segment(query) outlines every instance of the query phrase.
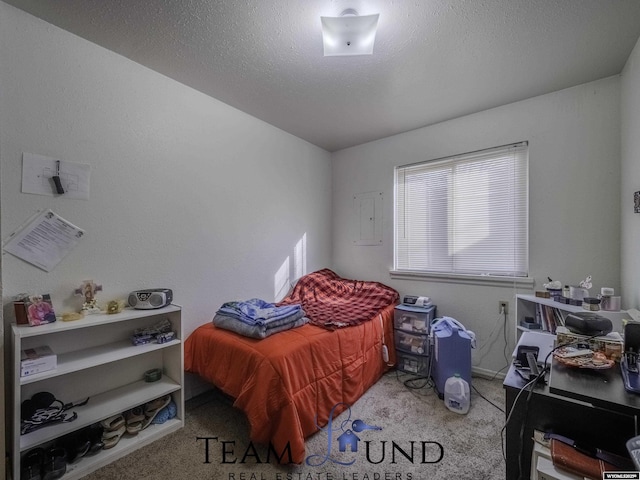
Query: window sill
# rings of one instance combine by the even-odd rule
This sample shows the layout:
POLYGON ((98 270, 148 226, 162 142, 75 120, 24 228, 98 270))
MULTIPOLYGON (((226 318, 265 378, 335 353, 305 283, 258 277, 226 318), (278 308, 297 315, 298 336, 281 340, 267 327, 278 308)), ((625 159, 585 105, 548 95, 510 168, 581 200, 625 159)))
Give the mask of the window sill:
POLYGON ((417 272, 413 271, 391 270, 390 275, 392 279, 397 279, 427 281, 434 281, 444 283, 469 284, 492 286, 509 286, 533 288, 534 284, 534 279, 529 277, 516 277, 480 275, 469 275, 445 273, 417 272))

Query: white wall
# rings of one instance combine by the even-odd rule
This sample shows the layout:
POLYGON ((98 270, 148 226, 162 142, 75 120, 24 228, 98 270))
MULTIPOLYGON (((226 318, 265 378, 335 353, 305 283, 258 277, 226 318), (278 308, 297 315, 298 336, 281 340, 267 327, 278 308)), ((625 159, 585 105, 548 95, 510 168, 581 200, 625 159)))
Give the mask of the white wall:
MULTIPOLYGON (((252 296, 274 299, 274 277, 288 258, 288 272, 293 275, 296 244, 306 237, 306 271, 333 265, 344 276, 382 281, 407 294, 428 294, 434 298, 441 314, 453 316, 477 332, 482 350, 474 352, 474 364, 490 372, 504 367, 504 349, 497 300, 511 301, 510 322, 514 316, 516 289, 389 279, 392 262, 393 166, 524 140, 530 141, 531 271, 538 289, 548 276, 572 284, 592 273, 595 293, 602 285, 620 289, 620 135, 623 139, 623 218, 629 216, 633 174, 637 177, 639 145, 631 133, 638 130, 638 46, 630 59, 622 79, 622 132, 620 128, 620 79, 615 77, 520 102, 330 154, 256 119, 0 2, 0 98, 1 222, 3 239, 39 210, 49 207, 88 231, 87 237, 55 270, 47 274, 7 254, 2 257, 6 321, 11 321, 10 300, 17 292, 50 292, 59 311, 79 308, 80 300, 71 293, 87 277, 105 286, 98 299, 122 298, 134 288, 165 286, 175 289, 176 301, 183 305, 187 333, 208 320, 222 301, 252 296), (91 198, 87 201, 20 194, 21 156, 24 151, 92 165, 91 198), (354 247, 351 236, 353 194, 384 191, 384 244, 379 247, 354 247)), ((624 284, 635 285, 633 292, 622 290, 626 306, 637 306, 640 255, 636 254, 640 226, 623 222, 624 284)))
POLYGON ((621 191, 622 251, 622 292, 627 308, 640 308, 640 214, 634 213, 633 202, 634 192, 640 191, 640 124, 640 39, 628 60, 621 77, 621 153, 622 163, 621 168, 622 174, 621 191))
POLYGON ((88 232, 78 247, 49 274, 6 253, 3 258, 5 321, 13 319, 11 299, 20 292, 50 292, 57 312, 80 309, 82 301, 72 293, 86 278, 103 285, 98 301, 125 298, 135 288, 172 287, 176 303, 183 305, 186 334, 199 325, 210 321, 221 302, 252 297, 275 300, 274 278, 289 259, 285 274, 295 273, 295 245, 306 238, 306 272, 330 266, 331 242, 331 166, 329 153, 170 79, 0 2, 0 135, 2 231, 5 238, 39 210, 50 208, 88 232), (22 152, 36 153, 92 166, 89 201, 21 193, 22 152))
POLYGON ((606 79, 497 108, 336 152, 333 156, 333 259, 341 274, 356 278, 377 280, 395 287, 402 294, 430 295, 438 306, 438 314, 454 317, 478 334, 478 344, 484 348, 473 351, 473 363, 478 370, 496 371, 505 366, 505 351, 510 355, 514 337, 512 328, 508 333, 509 346, 506 351, 498 305, 499 300, 510 300, 509 322, 514 322, 516 293, 532 293, 512 288, 391 279, 389 273, 393 263, 393 174, 395 166, 526 140, 530 148, 530 275, 536 279, 535 288, 540 289, 548 277, 570 284, 575 284, 590 274, 594 277, 592 293, 598 293, 603 285, 620 290, 620 216, 619 212, 620 142, 619 76, 606 79), (384 192, 383 246, 354 246, 351 237, 353 195, 365 192, 384 192))

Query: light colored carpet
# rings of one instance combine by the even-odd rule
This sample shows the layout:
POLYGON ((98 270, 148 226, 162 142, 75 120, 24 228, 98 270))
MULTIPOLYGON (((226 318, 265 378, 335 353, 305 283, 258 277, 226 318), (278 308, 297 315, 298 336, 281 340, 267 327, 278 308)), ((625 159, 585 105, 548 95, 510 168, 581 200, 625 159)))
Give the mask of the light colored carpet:
MULTIPOLYGON (((500 480, 505 478, 505 466, 502 453, 500 432, 504 422, 504 404, 502 381, 473 378, 471 407, 467 415, 462 415, 449 411, 431 387, 408 388, 403 381, 413 377, 392 372, 387 374, 348 410, 333 421, 331 449, 329 453, 328 430, 319 431, 306 441, 307 460, 313 465, 279 465, 273 460, 266 462, 268 449, 257 445, 252 450, 248 435, 248 424, 242 412, 232 407, 228 399, 216 392, 204 394, 187 402, 185 428, 131 454, 87 476, 85 480, 138 479, 276 480, 397 480, 482 479, 500 480), (354 420, 361 420, 369 425, 379 426, 382 430, 365 430, 356 434, 360 439, 357 452, 339 452, 337 437, 352 426, 354 420), (218 442, 210 440, 208 463, 204 441, 197 437, 218 437, 218 442), (394 444, 412 457, 413 462, 395 448, 394 444), (354 462, 349 467, 336 462, 354 462), (365 442, 369 442, 369 453, 367 457, 365 442), (245 463, 240 462, 247 453, 245 463), (229 442, 223 447, 222 441, 229 442)), ((416 380, 414 387, 424 385, 424 380, 416 380)))

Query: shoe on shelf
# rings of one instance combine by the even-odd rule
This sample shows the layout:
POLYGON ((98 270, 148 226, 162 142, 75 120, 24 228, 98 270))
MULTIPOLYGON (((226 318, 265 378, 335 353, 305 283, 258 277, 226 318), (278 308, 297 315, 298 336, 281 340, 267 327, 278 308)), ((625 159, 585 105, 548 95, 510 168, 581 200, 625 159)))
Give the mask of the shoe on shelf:
POLYGON ((61 478, 66 473, 67 465, 67 458, 65 449, 61 447, 53 447, 45 452, 45 457, 43 467, 43 473, 42 480, 53 480, 61 478))
POLYGON ((147 428, 162 409, 166 407, 171 401, 171 395, 166 395, 145 404, 143 408, 145 419, 143 423, 142 429, 147 428))
POLYGON ((169 420, 173 418, 177 415, 177 407, 174 401, 170 401, 170 403, 165 407, 161 409, 152 421, 153 424, 162 424, 169 420))
POLYGON ((87 428, 87 433, 91 444, 87 455, 92 455, 103 449, 104 445, 102 438, 104 431, 104 427, 99 423, 95 423, 88 427, 87 428))
POLYGON ((23 480, 42 480, 42 471, 44 462, 45 452, 43 448, 36 448, 27 452, 21 459, 21 473, 20 478, 23 480))
POLYGON ((102 440, 104 444, 102 449, 109 449, 115 447, 120 440, 122 436, 126 431, 126 427, 123 423, 118 430, 105 430, 102 436, 102 440))
POLYGON ((87 429, 81 429, 81 430, 65 436, 60 439, 60 446, 66 450, 67 463, 73 463, 78 461, 88 453, 91 446, 91 443, 89 438, 87 429))
POLYGON ((118 414, 104 420, 100 423, 105 431, 112 431, 119 430, 121 426, 125 426, 125 419, 122 414, 118 414))
POLYGON ((142 430, 145 419, 146 419, 142 406, 139 406, 125 412, 123 416, 124 416, 126 424, 126 429, 127 433, 131 435, 135 435, 142 430))

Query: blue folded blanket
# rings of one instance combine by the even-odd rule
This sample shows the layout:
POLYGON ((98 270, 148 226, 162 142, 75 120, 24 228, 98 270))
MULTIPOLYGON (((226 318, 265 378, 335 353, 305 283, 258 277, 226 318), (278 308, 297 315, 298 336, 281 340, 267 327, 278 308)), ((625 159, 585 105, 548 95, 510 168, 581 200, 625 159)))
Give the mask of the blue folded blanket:
POLYGON ((301 305, 294 305, 276 306, 258 298, 254 298, 246 301, 236 301, 224 303, 220 308, 217 313, 234 318, 249 325, 266 325, 283 319, 287 319, 299 314, 302 310, 301 305))
POLYGON ((232 331, 241 335, 258 339, 263 339, 273 334, 301 326, 308 323, 309 319, 304 316, 304 312, 300 310, 300 313, 289 318, 272 323, 268 325, 250 325, 241 321, 234 317, 230 317, 220 313, 216 314, 213 319, 213 323, 216 327, 232 331))
POLYGON ((213 319, 213 324, 220 328, 227 329, 248 337, 261 339, 276 333, 306 324, 309 320, 301 306, 297 304, 280 306, 256 298, 245 301, 225 302, 216 313, 213 319))

